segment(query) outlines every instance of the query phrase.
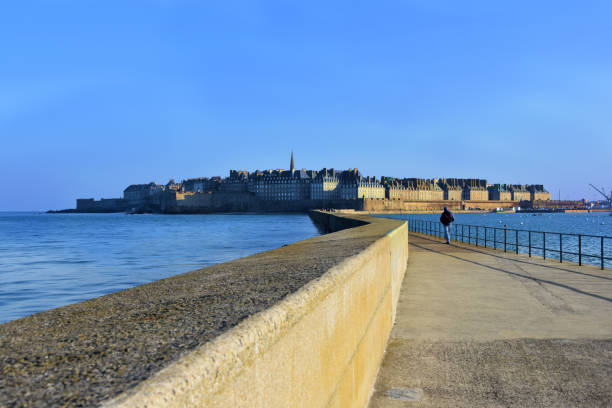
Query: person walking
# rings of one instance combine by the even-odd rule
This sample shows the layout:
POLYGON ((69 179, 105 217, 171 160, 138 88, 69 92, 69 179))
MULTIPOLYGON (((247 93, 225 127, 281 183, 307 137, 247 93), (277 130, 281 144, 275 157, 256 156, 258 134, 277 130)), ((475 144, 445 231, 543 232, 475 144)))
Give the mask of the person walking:
POLYGON ((444 207, 444 211, 440 217, 440 222, 443 224, 444 228, 444 233, 446 241, 446 244, 450 244, 450 224, 455 221, 453 215, 447 207, 444 207))

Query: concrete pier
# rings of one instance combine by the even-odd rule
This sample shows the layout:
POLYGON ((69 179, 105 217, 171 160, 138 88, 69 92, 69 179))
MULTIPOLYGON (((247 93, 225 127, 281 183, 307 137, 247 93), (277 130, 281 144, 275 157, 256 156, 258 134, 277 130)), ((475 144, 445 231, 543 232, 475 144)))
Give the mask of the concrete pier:
POLYGON ((539 406, 561 407, 612 407, 612 271, 589 266, 578 266, 468 246, 445 245, 438 239, 408 233, 406 221, 315 211, 310 216, 326 234, 269 251, 35 315, 0 325, 0 406, 201 407, 365 407, 473 407, 539 406))
POLYGON ((87 301, 40 313, 0 325, 0 406, 56 407, 73 406, 136 407, 362 407, 367 404, 393 323, 399 290, 405 271, 408 254, 406 221, 315 212, 310 216, 327 234, 248 257, 198 270, 87 301))
POLYGON ((395 323, 370 404, 370 408, 393 407, 607 407, 612 406, 612 271, 589 266, 581 267, 464 245, 445 245, 438 239, 411 233, 408 268, 401 290, 395 323))

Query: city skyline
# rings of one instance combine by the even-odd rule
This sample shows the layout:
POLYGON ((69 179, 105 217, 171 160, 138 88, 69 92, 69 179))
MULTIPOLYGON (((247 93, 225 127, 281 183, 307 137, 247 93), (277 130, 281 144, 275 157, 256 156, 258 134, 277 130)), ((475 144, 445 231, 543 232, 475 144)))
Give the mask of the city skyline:
POLYGON ((608 161, 612 151, 612 125, 608 117, 612 107, 612 54, 609 50, 611 4, 594 1, 587 6, 563 1, 517 2, 507 5, 478 1, 458 4, 451 2, 390 2, 370 4, 312 2, 307 4, 234 2, 212 3, 151 1, 136 5, 112 1, 94 6, 69 0, 31 7, 22 3, 4 4, 0 19, 0 41, 5 57, 0 69, 0 172, 10 181, 0 194, 0 211, 70 208, 77 197, 114 197, 128 184, 226 174, 229 169, 286 168, 288 152, 294 149, 296 168, 358 168, 366 175, 429 178, 483 178, 515 184, 543 183, 555 198, 597 200, 602 197, 588 183, 611 190, 608 161))
POLYGON ((585 208, 585 202, 551 202, 551 195, 542 184, 521 185, 502 183, 490 183, 485 179, 472 179, 452 178, 432 179, 365 176, 356 168, 342 169, 325 168, 317 170, 295 167, 294 155, 292 150, 289 169, 275 169, 248 171, 231 169, 226 177, 217 176, 192 178, 179 181, 171 179, 164 185, 155 182, 132 184, 125 188, 121 197, 95 199, 91 198, 77 198, 75 209, 64 209, 59 212, 107 213, 111 212, 188 214, 217 212, 306 211, 316 208, 340 208, 364 211, 374 211, 429 210, 437 208, 496 210, 522 208, 538 209, 555 208, 585 208))

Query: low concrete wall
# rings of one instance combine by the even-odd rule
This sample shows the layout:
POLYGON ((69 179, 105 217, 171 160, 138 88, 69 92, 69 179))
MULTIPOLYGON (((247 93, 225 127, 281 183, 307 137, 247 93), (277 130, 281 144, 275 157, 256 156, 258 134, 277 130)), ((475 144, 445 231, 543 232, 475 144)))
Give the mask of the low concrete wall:
POLYGON ((357 227, 368 224, 368 222, 360 218, 352 216, 335 216, 336 214, 324 211, 310 211, 309 215, 319 230, 321 232, 326 234, 357 227))
POLYGON ((248 318, 220 336, 184 356, 134 388, 102 405, 106 407, 143 407, 147 406, 182 407, 188 406, 239 407, 363 407, 367 404, 393 323, 401 283, 405 272, 408 255, 408 233, 405 221, 314 212, 311 216, 315 222, 328 230, 343 230, 330 235, 325 239, 349 241, 374 236, 372 243, 356 254, 349 257, 277 304, 248 318))

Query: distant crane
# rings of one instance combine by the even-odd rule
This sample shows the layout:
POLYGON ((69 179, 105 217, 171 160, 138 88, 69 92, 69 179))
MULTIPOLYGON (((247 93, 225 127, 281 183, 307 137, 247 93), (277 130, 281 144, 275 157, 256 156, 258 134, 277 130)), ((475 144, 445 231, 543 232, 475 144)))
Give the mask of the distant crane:
POLYGON ((605 197, 606 200, 608 205, 612 205, 612 190, 609 195, 605 193, 605 191, 603 187, 602 186, 601 190, 596 187, 592 184, 589 184, 590 186, 598 192, 605 197))

